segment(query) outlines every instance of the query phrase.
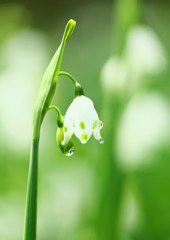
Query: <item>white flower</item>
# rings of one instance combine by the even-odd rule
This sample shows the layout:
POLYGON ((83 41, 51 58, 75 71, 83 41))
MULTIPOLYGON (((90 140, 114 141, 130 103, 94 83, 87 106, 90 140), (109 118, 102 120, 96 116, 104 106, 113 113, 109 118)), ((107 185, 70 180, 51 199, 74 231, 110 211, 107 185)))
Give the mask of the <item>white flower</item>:
POLYGON ((166 57, 166 52, 160 40, 154 31, 150 28, 146 26, 135 25, 129 32, 127 36, 127 40, 125 48, 125 57, 135 72, 139 74, 146 73, 153 74, 153 75, 157 74, 163 70, 165 68, 167 60, 166 57))
POLYGON ((131 93, 137 90, 140 86, 142 81, 144 81, 147 74, 148 74, 153 76, 160 73, 167 65, 167 56, 164 47, 155 32, 151 28, 144 26, 137 25, 132 27, 127 34, 125 43, 124 50, 120 56, 114 56, 110 57, 104 65, 101 74, 101 82, 103 87, 105 91, 109 97, 116 94, 125 93, 131 93))
POLYGON ((127 63, 124 58, 116 56, 112 57, 110 57, 104 65, 102 70, 101 73, 101 81, 104 88, 107 92, 107 94, 110 94, 118 92, 118 93, 122 91, 126 90, 130 88, 129 79, 130 79, 129 72, 129 67, 127 64, 127 63))
POLYGON ((129 169, 134 168, 138 166, 148 164, 150 158, 150 163, 153 158, 151 157, 155 154, 155 150, 168 142, 169 142, 170 132, 169 121, 170 123, 170 115, 169 104, 165 98, 156 92, 149 93, 145 92, 140 93, 131 99, 122 115, 118 131, 117 153, 119 157, 119 162, 121 166, 129 169))
POLYGON ((62 142, 62 145, 66 146, 70 139, 73 134, 74 133, 79 140, 84 144, 88 141, 92 134, 93 134, 95 138, 100 142, 98 143, 103 143, 103 139, 101 138, 100 131, 103 126, 103 125, 102 121, 100 121, 97 113, 94 107, 93 103, 89 98, 82 95, 75 98, 69 107, 66 113, 64 120, 64 138, 62 142))

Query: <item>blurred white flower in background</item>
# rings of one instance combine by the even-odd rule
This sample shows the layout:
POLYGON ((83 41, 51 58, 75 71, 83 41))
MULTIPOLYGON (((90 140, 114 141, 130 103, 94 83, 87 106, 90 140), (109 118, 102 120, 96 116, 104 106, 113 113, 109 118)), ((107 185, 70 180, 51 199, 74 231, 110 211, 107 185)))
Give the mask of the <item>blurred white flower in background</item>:
POLYGON ((140 76, 141 75, 145 73, 154 74, 156 74, 163 70, 166 65, 166 53, 164 48, 161 42, 155 33, 152 29, 146 26, 139 26, 141 25, 133 27, 128 33, 125 49, 125 58, 130 66, 130 68, 140 76))
POLYGON ((130 31, 128 32, 124 50, 122 56, 113 56, 105 63, 101 73, 101 81, 103 88, 107 94, 112 95, 116 93, 118 94, 124 92, 131 92, 135 90, 139 87, 140 83, 144 78, 148 74, 155 75, 162 71, 166 67, 167 59, 166 52, 161 42, 157 36, 151 28, 144 26, 137 25, 137 26, 132 27, 130 31))
POLYGON ((120 122, 118 133, 118 149, 119 162, 123 167, 127 167, 129 168, 137 166, 142 163, 148 163, 149 158, 153 154, 155 149, 163 144, 170 139, 170 108, 169 104, 164 97, 159 94, 154 92, 150 93, 141 93, 137 95, 131 100, 123 113, 122 118, 120 122), (144 158, 148 161, 143 162, 144 158))
POLYGON ((124 88, 128 87, 129 71, 128 66, 124 59, 120 57, 114 56, 116 57, 110 57, 103 67, 101 74, 102 83, 104 88, 109 94, 109 95, 113 93, 113 91, 115 92, 119 92, 123 90, 124 88))
POLYGON ((1 116, 0 120, 1 130, 0 128, 1 140, 3 143, 7 142, 11 149, 16 150, 25 150, 29 145, 31 137, 32 131, 32 113, 36 94, 38 86, 42 76, 43 70, 47 62, 48 54, 47 44, 46 37, 42 34, 38 32, 34 31, 29 31, 25 31, 19 32, 9 39, 2 45, 0 50, 1 54, 1 60, 3 63, 4 69, 0 70, 0 112, 1 116))

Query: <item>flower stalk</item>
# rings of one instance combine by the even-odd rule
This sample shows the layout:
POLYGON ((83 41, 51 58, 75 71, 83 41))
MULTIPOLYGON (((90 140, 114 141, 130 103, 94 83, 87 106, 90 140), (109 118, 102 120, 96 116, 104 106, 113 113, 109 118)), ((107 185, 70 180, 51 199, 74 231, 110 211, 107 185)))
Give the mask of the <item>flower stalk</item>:
POLYGON ((67 76, 71 81, 72 79, 73 84, 74 82, 75 88, 75 96, 79 96, 84 95, 84 91, 79 82, 77 82, 77 80, 70 74, 66 72, 62 71, 60 71, 58 75, 61 76, 62 75, 67 76))
POLYGON ((44 118, 48 110, 53 109, 57 112, 57 123, 58 127, 57 131, 56 136, 57 143, 61 151, 67 156, 71 156, 74 152, 74 146, 72 142, 72 137, 73 133, 83 144, 87 142, 93 134, 95 139, 99 141, 99 143, 103 143, 103 140, 100 134, 100 131, 103 126, 102 122, 99 118, 92 101, 87 97, 84 96, 84 92, 79 82, 76 81, 74 77, 70 74, 66 72, 60 70, 61 63, 64 51, 65 46, 68 39, 71 35, 74 29, 76 24, 74 20, 70 20, 66 26, 60 46, 59 46, 44 74, 37 99, 35 106, 33 117, 33 123, 32 142, 30 158, 30 164, 29 168, 27 192, 26 201, 25 220, 24 229, 24 240, 36 240, 37 207, 38 173, 38 153, 40 134, 41 126, 44 118), (69 107, 64 117, 58 107, 51 104, 55 91, 58 77, 62 75, 68 77, 74 83, 75 91, 75 98, 69 107))
MULTIPOLYGON (((76 23, 74 20, 69 20, 66 26, 60 46, 58 48, 44 74, 41 85, 34 111, 33 120, 32 144, 31 147, 30 162, 28 178, 27 194, 26 199, 25 219, 24 228, 24 235, 23 240, 36 240, 36 234, 37 212, 37 195, 38 185, 37 181, 38 177, 38 154, 40 134, 41 125, 48 109, 55 107, 50 106, 52 100, 55 92, 58 77, 64 51, 66 43, 68 39, 71 35, 75 27, 76 23)), ((59 128, 62 121, 61 116, 58 110, 58 119, 59 128)))

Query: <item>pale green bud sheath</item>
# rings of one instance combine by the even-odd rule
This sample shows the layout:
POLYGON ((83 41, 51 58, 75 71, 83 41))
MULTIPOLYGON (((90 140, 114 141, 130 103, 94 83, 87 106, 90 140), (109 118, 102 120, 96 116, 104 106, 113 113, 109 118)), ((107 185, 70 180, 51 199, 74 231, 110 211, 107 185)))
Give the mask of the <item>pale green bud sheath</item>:
MULTIPOLYGON (((27 194, 26 199, 25 219, 24 230, 24 235, 23 240, 36 240, 36 233, 37 211, 37 192, 38 162, 38 151, 41 125, 46 113, 50 108, 55 108, 52 106, 50 106, 52 100, 55 92, 57 81, 58 76, 63 55, 65 46, 68 39, 71 35, 75 27, 76 23, 74 20, 69 20, 66 26, 61 43, 58 49, 54 55, 48 67, 44 74, 35 106, 33 120, 32 146, 31 147, 30 162, 28 178, 27 194)), ((57 121, 59 128, 62 128, 62 115, 58 112, 59 113, 57 121)))
POLYGON ((41 124, 51 102, 54 95, 55 90, 59 71, 63 55, 66 42, 71 35, 75 27, 76 23, 74 20, 69 20, 69 21, 66 26, 62 40, 60 45, 53 57, 51 61, 44 74, 40 88, 39 93, 34 111, 33 126, 33 138, 35 139, 39 138, 40 132, 40 128, 41 124))

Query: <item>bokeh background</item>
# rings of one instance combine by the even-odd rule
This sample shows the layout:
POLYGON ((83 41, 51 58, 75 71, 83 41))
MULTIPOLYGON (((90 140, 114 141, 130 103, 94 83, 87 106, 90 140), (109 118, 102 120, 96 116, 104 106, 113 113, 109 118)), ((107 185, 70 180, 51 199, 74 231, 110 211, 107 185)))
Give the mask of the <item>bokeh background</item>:
MULTIPOLYGON (((22 239, 23 231, 24 213, 31 137, 32 112, 43 73, 60 42, 66 22, 72 17, 78 22, 74 33, 67 43, 62 64, 62 69, 71 73, 83 85, 86 95, 92 99, 104 125, 102 132, 105 143, 101 145, 93 139, 83 146, 75 137, 76 153, 71 157, 67 157, 62 154, 56 143, 55 136, 57 127, 55 111, 48 112, 42 127, 39 161, 38 224, 38 239, 47 240, 170 240, 170 80, 170 69, 169 65, 170 55, 170 2, 166 0, 120 0, 114 1, 108 0, 36 1, 16 0, 12 1, 0 0, 0 7, 0 240, 17 240, 22 239)), ((74 88, 71 82, 67 79, 60 77, 53 103, 60 107, 64 114, 74 96, 74 88)))

